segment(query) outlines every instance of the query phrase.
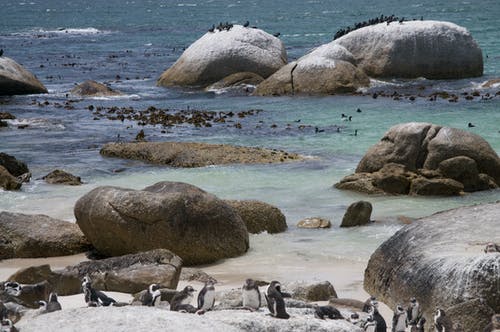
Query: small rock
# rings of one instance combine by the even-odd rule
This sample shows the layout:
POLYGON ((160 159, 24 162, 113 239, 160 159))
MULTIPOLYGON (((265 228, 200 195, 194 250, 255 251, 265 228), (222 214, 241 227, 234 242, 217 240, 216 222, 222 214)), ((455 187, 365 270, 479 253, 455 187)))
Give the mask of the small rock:
POLYGON ((265 231, 271 234, 283 232, 287 229, 286 219, 283 213, 276 207, 267 203, 255 200, 226 200, 225 202, 236 210, 246 224, 248 232, 254 234, 260 233, 265 231))
POLYGON ((350 227, 364 225, 369 223, 371 215, 372 210, 372 206, 370 202, 364 201, 360 201, 354 203, 349 206, 344 216, 340 227, 350 227))
POLYGON ((199 269, 193 268, 183 267, 181 271, 180 280, 187 281, 198 281, 204 283, 210 280, 217 281, 215 278, 209 275, 205 272, 199 269))
POLYGON ((297 227, 300 228, 312 229, 319 228, 330 228, 331 224, 330 220, 320 217, 312 217, 301 220, 297 223, 297 227))
POLYGON ((42 178, 43 179, 48 183, 53 184, 75 185, 82 185, 81 178, 64 171, 56 169, 42 178))
POLYGON ((337 298, 337 294, 332 284, 328 281, 324 281, 319 283, 309 284, 302 282, 297 282, 291 283, 286 285, 286 289, 291 295, 293 299, 297 299, 307 301, 328 301, 331 297, 337 298))
POLYGON ((72 94, 78 96, 113 96, 120 95, 123 93, 116 91, 105 85, 92 80, 88 80, 78 85, 69 92, 72 94))

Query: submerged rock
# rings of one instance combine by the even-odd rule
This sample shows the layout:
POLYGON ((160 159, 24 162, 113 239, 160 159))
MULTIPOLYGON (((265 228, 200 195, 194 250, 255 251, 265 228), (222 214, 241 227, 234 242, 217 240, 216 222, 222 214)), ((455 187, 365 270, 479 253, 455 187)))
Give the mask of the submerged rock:
MULTIPOLYGON (((365 271, 364 286, 366 291, 375 296, 391 307, 412 297, 417 298, 428 322, 432 320, 432 313, 438 305, 448 313, 447 309, 475 299, 482 299, 483 303, 495 312, 500 312, 500 299, 498 287, 500 283, 500 252, 484 253, 484 247, 487 242, 500 242, 500 233, 495 231, 498 227, 498 216, 500 212, 500 202, 460 208, 438 213, 421 219, 404 227, 380 246, 372 255, 365 271)), ((474 320, 475 312, 459 311, 463 316, 460 321, 474 320)), ((477 326, 474 331, 481 331, 485 327, 477 326)))
POLYGON ((249 233, 257 234, 265 231, 269 233, 277 233, 284 232, 287 228, 286 219, 282 212, 278 208, 267 203, 255 200, 226 200, 225 202, 235 209, 245 223, 249 233))
POLYGON ((47 183, 54 184, 75 185, 82 185, 81 178, 73 175, 67 172, 60 170, 55 170, 50 173, 46 175, 41 179, 44 179, 47 183))
POLYGON ((77 96, 99 97, 108 96, 115 96, 122 95, 122 93, 118 91, 112 89, 106 85, 97 82, 92 80, 88 80, 73 88, 70 93, 77 96))
POLYGON ((248 28, 236 24, 228 31, 222 31, 208 32, 186 49, 179 59, 161 75, 158 81, 159 86, 182 86, 205 87, 232 74, 243 72, 251 72, 266 78, 275 72, 287 62, 286 50, 281 40, 259 29, 248 28))
POLYGON ((371 77, 391 77, 412 78, 423 77, 431 79, 447 79, 482 76, 483 72, 483 61, 481 49, 466 29, 453 23, 437 21, 407 21, 400 24, 394 21, 390 24, 382 23, 361 28, 347 34, 334 41, 352 53, 357 62, 359 68, 371 77))
POLYGON ((74 210, 78 225, 97 251, 109 257, 159 248, 169 249, 181 257, 186 265, 210 263, 219 259, 238 256, 246 252, 249 246, 248 233, 244 222, 235 210, 217 197, 189 184, 173 182, 160 182, 141 190, 136 190, 107 186, 94 189, 78 200, 74 210))
POLYGON ((28 71, 22 66, 12 59, 1 55, 0 60, 0 95, 14 95, 47 93, 48 92, 46 88, 32 73, 28 71))

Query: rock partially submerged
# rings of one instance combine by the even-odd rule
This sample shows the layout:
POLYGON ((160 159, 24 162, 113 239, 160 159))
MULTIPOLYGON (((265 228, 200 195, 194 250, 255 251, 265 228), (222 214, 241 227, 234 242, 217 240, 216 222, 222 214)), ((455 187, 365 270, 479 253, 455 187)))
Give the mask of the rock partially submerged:
POLYGON ((81 178, 73 175, 65 171, 56 169, 43 177, 43 178, 47 183, 54 184, 75 185, 81 185, 82 183, 81 178))
POLYGON ((76 224, 42 215, 29 215, 17 213, 4 212, 0 212, 0 259, 17 258, 25 258, 46 257, 70 255, 87 251, 92 247, 86 239, 76 224))
POLYGON ((364 225, 369 223, 372 211, 372 203, 365 201, 360 201, 353 203, 349 206, 344 215, 342 220, 341 227, 348 227, 359 226, 364 225))
POLYGON ((74 208, 77 223, 99 253, 109 256, 114 256, 160 248, 169 249, 181 257, 186 265, 210 263, 219 259, 238 256, 246 252, 249 246, 249 238, 245 224, 237 212, 226 203, 215 196, 189 184, 174 182, 160 182, 141 190, 135 190, 108 186, 96 188, 78 200, 74 208))
POLYGON ((373 194, 387 193, 394 194, 442 195, 457 195, 463 191, 470 192, 497 188, 500 184, 500 158, 487 142, 480 136, 460 129, 444 127, 428 123, 404 123, 392 127, 382 138, 380 142, 370 148, 358 165, 355 174, 346 177, 334 186, 340 189, 353 190, 373 194))
POLYGON ((225 202, 235 209, 245 223, 249 233, 257 234, 265 231, 271 234, 283 232, 287 229, 286 219, 283 213, 276 207, 267 203, 255 200, 226 200, 225 202))
POLYGON ((105 156, 139 160, 156 164, 168 165, 174 167, 201 167, 213 165, 219 165, 239 163, 243 164, 266 163, 277 163, 296 160, 302 160, 301 156, 293 153, 289 153, 282 151, 260 148, 236 146, 221 144, 193 143, 189 142, 135 142, 133 143, 108 143, 101 149, 100 153, 105 156))
POLYGON ((408 21, 401 24, 394 22, 390 24, 382 23, 361 28, 347 34, 334 41, 352 53, 360 69, 364 71, 369 77, 389 77, 412 78, 423 77, 431 79, 447 79, 482 76, 483 72, 483 62, 482 53, 477 43, 466 29, 453 23, 437 21, 408 21))
POLYGON ((287 62, 286 50, 281 40, 259 29, 248 28, 235 24, 229 31, 222 31, 208 32, 186 49, 179 59, 167 70, 161 75, 158 81, 159 86, 178 86, 205 87, 230 75, 241 72, 251 72, 266 78, 275 72, 287 62))
MULTIPOLYGON (((500 213, 500 203, 492 203, 460 208, 438 213, 421 219, 403 228, 385 242, 372 254, 365 272, 364 285, 367 292, 375 295, 392 308, 400 302, 406 302, 412 297, 416 297, 420 304, 428 321, 432 321, 432 311, 438 306, 446 311, 450 307, 462 304, 475 299, 480 299, 495 312, 500 312, 500 297, 498 286, 500 282, 500 252, 484 253, 484 246, 489 242, 500 242, 500 233, 496 231, 498 227, 498 217, 500 213)), ((457 309, 456 312, 460 312, 463 316, 461 321, 468 320, 468 316, 476 313, 457 309)), ((481 331, 485 326, 476 326, 474 331, 481 331)))
POLYGON ((0 57, 0 95, 13 95, 48 93, 48 92, 45 86, 29 71, 12 59, 4 56, 0 57))
POLYGON ((21 188, 22 184, 22 182, 15 177, 11 174, 10 174, 6 168, 0 165, 0 188, 2 188, 6 190, 17 190, 21 188))
POLYGON ((114 90, 106 85, 92 80, 88 80, 74 87, 70 92, 72 94, 77 96, 88 97, 96 97, 115 96, 122 95, 122 93, 118 91, 114 90))
POLYGON ((312 229, 321 228, 330 228, 331 224, 330 220, 320 217, 309 217, 311 218, 306 218, 302 220, 301 220, 297 223, 297 227, 300 228, 312 229))

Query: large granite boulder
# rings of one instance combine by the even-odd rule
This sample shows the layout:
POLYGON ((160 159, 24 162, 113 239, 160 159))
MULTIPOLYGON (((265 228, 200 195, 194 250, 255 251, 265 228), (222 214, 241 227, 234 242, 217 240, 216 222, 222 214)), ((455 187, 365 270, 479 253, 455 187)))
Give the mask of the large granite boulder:
POLYGON ((247 228, 248 232, 253 234, 260 233, 265 231, 269 233, 277 233, 284 232, 287 228, 286 219, 282 212, 276 207, 267 203, 255 200, 226 200, 225 202, 235 209, 245 223, 247 228))
MULTIPOLYGON (((485 253, 484 248, 488 242, 500 243, 500 233, 498 229, 498 217, 500 213, 500 202, 454 209, 438 213, 421 219, 404 227, 380 246, 372 255, 365 270, 364 285, 366 291, 374 295, 391 308, 402 302, 406 302, 412 297, 416 297, 420 303, 427 321, 432 321, 432 312, 437 306, 445 310, 455 306, 455 311, 465 316, 459 321, 467 321, 469 314, 472 322, 477 311, 460 310, 456 306, 477 299, 496 312, 500 312, 500 295, 498 286, 500 282, 500 252, 485 253)), ((482 331, 485 326, 476 326, 475 329, 466 329, 466 331, 482 331)), ((480 310, 488 313, 490 310, 480 310)))
POLYGON ((0 259, 15 258, 25 258, 46 257, 70 255, 83 252, 91 249, 91 245, 86 239, 76 224, 61 220, 54 219, 44 215, 29 215, 17 213, 4 212, 0 212, 0 259))
POLYGON ((86 97, 94 97, 113 96, 117 96, 123 94, 118 91, 112 89, 106 85, 92 80, 88 80, 74 87, 70 92, 72 94, 76 96, 86 97))
POLYGON ((487 142, 480 136, 460 129, 444 127, 428 123, 404 123, 392 127, 382 138, 380 142, 371 147, 359 163, 354 174, 346 177, 334 186, 340 189, 345 189, 377 194, 381 193, 400 194, 436 195, 457 195, 463 191, 470 192, 497 188, 500 184, 500 158, 487 142))
POLYGON ((46 93, 48 92, 44 85, 29 71, 12 59, 4 56, 0 56, 0 95, 12 95, 31 94, 46 93))
POLYGON ((249 238, 245 224, 237 212, 226 203, 215 196, 189 184, 172 182, 161 182, 141 190, 135 190, 108 186, 96 188, 78 200, 74 209, 77 223, 85 235, 97 250, 103 255, 114 256, 160 248, 169 249, 181 257, 186 265, 203 264, 213 262, 219 259, 238 256, 246 252, 249 246, 249 238))
POLYGON ((73 266, 69 266, 63 269, 52 270, 49 265, 34 266, 19 270, 8 279, 22 283, 34 284, 44 281, 48 282, 51 291, 55 291, 60 295, 73 295, 81 292, 81 281, 84 276, 89 276, 95 288, 102 290, 121 292, 132 294, 145 289, 152 283, 156 283, 165 288, 175 289, 178 283, 182 264, 180 257, 165 249, 156 249, 150 251, 99 260, 85 261, 73 266))
POLYGON ((132 143, 108 143, 101 149, 100 153, 105 156, 139 160, 156 164, 160 164, 175 167, 201 167, 213 165, 218 165, 238 163, 244 164, 265 163, 279 163, 287 161, 302 160, 302 156, 295 154, 282 151, 251 147, 235 146, 223 144, 191 143, 192 142, 136 142, 132 143))
POLYGON ((343 47, 334 43, 330 43, 321 46, 315 49, 311 52, 295 61, 288 64, 268 78, 258 86, 255 92, 256 95, 280 95, 303 94, 324 94, 349 93, 354 92, 361 87, 365 87, 369 85, 369 78, 365 73, 356 67, 356 63, 352 54, 343 47))
POLYGON ((204 87, 220 80, 229 75, 240 72, 251 72, 266 78, 275 72, 287 62, 286 50, 281 40, 259 29, 249 28, 239 25, 235 25, 229 30, 208 32, 186 49, 179 59, 161 75, 158 81, 159 86, 187 86, 204 87))
POLYGON ((436 21, 408 21, 401 24, 394 22, 388 25, 384 22, 379 24, 361 28, 347 34, 334 41, 352 53, 357 62, 359 68, 371 77, 395 77, 410 78, 423 77, 431 79, 446 79, 482 76, 483 72, 483 62, 482 53, 477 43, 466 29, 453 23, 436 21))

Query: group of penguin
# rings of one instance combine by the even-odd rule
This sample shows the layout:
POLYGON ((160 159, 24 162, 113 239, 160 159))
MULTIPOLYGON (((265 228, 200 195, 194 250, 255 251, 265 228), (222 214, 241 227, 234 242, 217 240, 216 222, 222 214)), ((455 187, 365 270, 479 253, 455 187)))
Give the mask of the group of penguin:
MULTIPOLYGON (((234 25, 233 24, 228 22, 224 23, 221 22, 216 26, 214 23, 211 28, 208 29, 208 32, 213 33, 217 30, 220 32, 225 31, 230 31, 233 27, 234 25)), ((243 27, 248 28, 249 28, 251 22, 247 21, 243 24, 243 27)), ((274 37, 279 37, 281 34, 278 32, 273 34, 274 37)), ((254 29, 258 28, 255 26, 250 27, 254 29)))

